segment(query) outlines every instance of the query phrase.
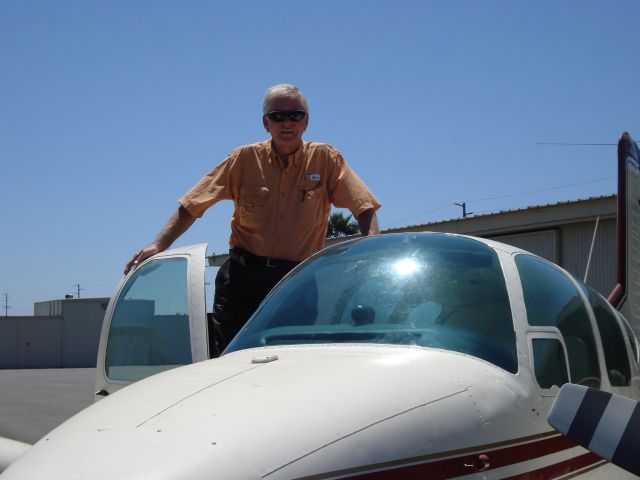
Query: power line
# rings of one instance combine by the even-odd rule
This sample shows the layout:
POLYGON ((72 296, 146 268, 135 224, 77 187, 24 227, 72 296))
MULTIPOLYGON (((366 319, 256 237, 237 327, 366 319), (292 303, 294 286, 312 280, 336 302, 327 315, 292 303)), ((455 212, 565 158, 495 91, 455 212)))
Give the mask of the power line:
POLYGON ((581 143, 559 142, 536 142, 536 145, 549 145, 572 146, 614 146, 618 144, 612 143, 581 143))
MULTIPOLYGON (((502 195, 498 196, 481 198, 464 202, 465 208, 468 203, 474 202, 477 203, 492 200, 496 200, 513 197, 556 190, 578 186, 605 181, 617 178, 617 176, 610 176, 601 178, 568 184, 549 187, 541 189, 502 195)), ((452 202, 440 207, 430 210, 386 224, 386 228, 420 217, 439 211, 454 205, 463 206, 458 203, 452 202)), ((474 212, 477 214, 485 212, 474 212)), ((463 207, 463 209, 463 215, 465 212, 463 207)))
MULTIPOLYGON (((563 146, 616 146, 618 143, 589 143, 567 142, 536 142, 536 145, 540 145, 563 146)), ((633 141, 637 144, 635 140, 633 141)))
MULTIPOLYGON (((21 299, 28 299, 36 297, 55 297, 64 296, 64 292, 62 289, 67 289, 67 287, 52 287, 47 290, 41 290, 27 294, 15 294, 11 296, 15 300, 16 298, 21 299)), ((84 287, 80 290, 105 290, 108 286, 108 290, 113 291, 117 282, 117 280, 113 282, 107 282, 89 283, 90 288, 84 287)), ((77 284, 73 284, 74 287, 77 287, 77 284)))
POLYGON ((454 205, 454 203, 450 203, 425 212, 424 212, 396 221, 392 223, 386 224, 387 229, 390 226, 399 224, 415 218, 422 217, 425 215, 439 211, 454 205))
POLYGON ((484 201, 501 199, 530 194, 533 193, 538 193, 555 190, 571 187, 577 186, 609 180, 617 178, 617 176, 611 176, 602 178, 569 184, 551 187, 535 190, 504 195, 500 196, 482 198, 482 199, 471 200, 468 202, 480 202, 484 201))

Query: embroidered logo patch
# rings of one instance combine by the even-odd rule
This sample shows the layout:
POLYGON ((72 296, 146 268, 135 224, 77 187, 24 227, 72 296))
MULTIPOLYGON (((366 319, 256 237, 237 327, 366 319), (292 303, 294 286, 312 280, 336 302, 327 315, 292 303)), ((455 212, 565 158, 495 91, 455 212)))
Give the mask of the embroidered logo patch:
POLYGON ((313 173, 308 175, 309 180, 314 181, 320 181, 321 179, 321 178, 320 174, 316 173, 313 173))

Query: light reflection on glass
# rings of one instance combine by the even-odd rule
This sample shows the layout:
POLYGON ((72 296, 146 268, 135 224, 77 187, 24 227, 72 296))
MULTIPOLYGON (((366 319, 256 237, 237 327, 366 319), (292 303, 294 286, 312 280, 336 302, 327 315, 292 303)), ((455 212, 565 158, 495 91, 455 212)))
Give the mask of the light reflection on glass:
POLYGON ((393 264, 393 268, 396 273, 401 276, 406 276, 416 272, 420 269, 420 265, 415 259, 411 258, 405 258, 398 261, 393 264))

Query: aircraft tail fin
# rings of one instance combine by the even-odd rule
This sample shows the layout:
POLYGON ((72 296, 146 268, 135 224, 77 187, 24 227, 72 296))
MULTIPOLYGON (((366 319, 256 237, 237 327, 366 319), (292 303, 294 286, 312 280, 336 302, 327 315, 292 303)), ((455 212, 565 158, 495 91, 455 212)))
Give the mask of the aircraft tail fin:
POLYGON ((625 316, 633 326, 636 334, 640 336, 640 152, 637 145, 628 133, 624 132, 621 136, 618 143, 618 182, 616 267, 617 271, 616 285, 608 298, 609 302, 625 316))

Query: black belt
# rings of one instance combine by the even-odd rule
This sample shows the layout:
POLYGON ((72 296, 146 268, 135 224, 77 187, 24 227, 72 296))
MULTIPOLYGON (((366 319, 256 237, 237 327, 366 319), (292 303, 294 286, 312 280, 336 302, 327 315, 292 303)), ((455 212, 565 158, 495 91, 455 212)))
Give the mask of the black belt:
POLYGON ((241 259, 247 265, 255 265, 280 269, 292 269, 301 262, 298 262, 270 257, 259 256, 241 248, 235 247, 230 250, 230 255, 232 258, 241 259))

